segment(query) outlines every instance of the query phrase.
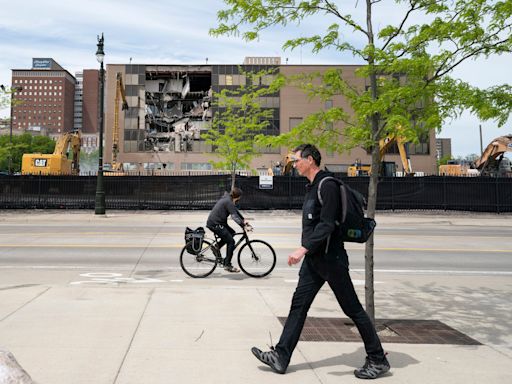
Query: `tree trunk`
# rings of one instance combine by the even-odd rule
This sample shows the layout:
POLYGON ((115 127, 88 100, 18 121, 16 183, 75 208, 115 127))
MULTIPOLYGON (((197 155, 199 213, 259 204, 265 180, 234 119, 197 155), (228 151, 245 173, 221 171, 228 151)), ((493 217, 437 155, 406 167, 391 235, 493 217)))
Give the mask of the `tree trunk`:
POLYGON ((236 170, 233 166, 233 169, 231 171, 231 190, 235 187, 236 171, 236 170))
MULTIPOLYGON (((368 190, 368 200, 367 215, 371 218, 375 218, 375 213, 377 198, 377 190, 380 165, 379 130, 379 116, 375 112, 371 117, 372 141, 373 141, 371 173, 368 190)), ((365 245, 365 298, 366 310, 372 322, 375 323, 374 283, 374 235, 373 233, 365 245)), ((374 54, 373 50, 374 46, 374 40, 372 24, 372 0, 366 0, 367 8, 367 28, 369 48, 368 63, 370 70, 370 88, 373 101, 378 99, 377 86, 377 79, 374 54)))
MULTIPOLYGON (((372 322, 375 323, 374 281, 374 234, 372 234, 365 245, 365 296, 366 310, 372 322)), ((379 170, 380 166, 380 151, 378 145, 374 145, 372 152, 372 157, 371 174, 368 189, 368 199, 367 214, 369 218, 374 218, 376 209, 379 170)), ((372 131, 373 129, 373 119, 377 120, 377 127, 378 125, 378 118, 376 115, 372 120, 372 131)))

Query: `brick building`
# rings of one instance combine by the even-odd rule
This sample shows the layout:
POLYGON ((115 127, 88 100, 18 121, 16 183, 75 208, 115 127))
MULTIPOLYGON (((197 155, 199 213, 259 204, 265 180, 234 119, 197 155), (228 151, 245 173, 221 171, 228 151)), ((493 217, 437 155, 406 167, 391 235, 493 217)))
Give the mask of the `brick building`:
POLYGON ((12 69, 12 88, 17 89, 15 97, 21 102, 13 107, 11 113, 13 130, 45 129, 50 133, 61 133, 71 131, 74 126, 73 115, 74 115, 75 77, 50 58, 33 58, 32 69, 12 69))

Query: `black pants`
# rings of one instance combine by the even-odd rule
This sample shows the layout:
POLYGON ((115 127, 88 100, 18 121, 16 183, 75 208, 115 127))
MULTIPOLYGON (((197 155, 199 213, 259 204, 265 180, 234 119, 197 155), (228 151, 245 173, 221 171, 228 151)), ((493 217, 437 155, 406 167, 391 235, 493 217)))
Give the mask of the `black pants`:
POLYGON ((221 239, 218 243, 219 249, 225 244, 227 245, 226 253, 226 257, 224 263, 225 266, 231 266, 232 259, 235 246, 235 242, 233 236, 237 232, 228 225, 215 225, 217 226, 207 227, 213 232, 221 239))
POLYGON ((284 365, 288 365, 301 333, 309 309, 313 301, 323 284, 327 281, 344 313, 354 322, 363 340, 367 355, 372 359, 381 360, 384 356, 384 352, 374 326, 359 301, 351 280, 348 269, 341 261, 322 261, 316 264, 308 256, 303 262, 299 274, 299 281, 293 296, 289 314, 276 349, 284 365))

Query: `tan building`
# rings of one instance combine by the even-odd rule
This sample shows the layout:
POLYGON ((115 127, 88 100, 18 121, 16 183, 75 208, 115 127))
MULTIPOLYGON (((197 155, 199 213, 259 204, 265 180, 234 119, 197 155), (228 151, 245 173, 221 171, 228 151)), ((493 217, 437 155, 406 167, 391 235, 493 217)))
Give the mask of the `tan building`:
MULTIPOLYGON (((106 107, 105 126, 105 164, 111 161, 115 127, 117 126, 119 141, 118 161, 124 164, 126 169, 134 170, 153 169, 180 170, 211 170, 210 160, 216 160, 209 147, 201 138, 201 133, 209 129, 212 117, 219 109, 211 105, 212 92, 218 92, 224 88, 234 89, 247 82, 245 76, 239 73, 239 65, 136 65, 112 64, 107 66, 105 103, 106 107), (121 112, 120 103, 116 104, 117 73, 122 75, 129 110, 121 112)), ((349 110, 347 103, 341 96, 323 102, 318 99, 311 100, 301 89, 286 85, 278 94, 262 99, 262 106, 273 110, 273 115, 266 133, 275 135, 288 131, 313 112, 339 106, 349 110)), ((434 174, 436 170, 435 137, 433 133, 420 145, 408 145, 413 171, 434 174)), ((355 162, 370 163, 370 157, 366 150, 357 148, 342 155, 322 151, 323 163, 329 170, 346 173, 347 167, 355 162)), ((261 64, 245 64, 241 66, 244 71, 256 71, 276 67, 285 75, 323 71, 334 66, 312 65, 279 65, 280 61, 266 59, 249 58, 246 63, 276 63, 275 65, 261 64)), ((285 158, 288 148, 268 149, 252 162, 251 169, 273 167, 285 158)), ((335 66, 341 69, 345 77, 352 85, 365 89, 365 80, 355 76, 356 65, 335 66)), ((396 152, 387 154, 385 161, 395 161, 398 170, 402 170, 400 158, 396 152)), ((309 141, 315 143, 313 136, 309 141)))

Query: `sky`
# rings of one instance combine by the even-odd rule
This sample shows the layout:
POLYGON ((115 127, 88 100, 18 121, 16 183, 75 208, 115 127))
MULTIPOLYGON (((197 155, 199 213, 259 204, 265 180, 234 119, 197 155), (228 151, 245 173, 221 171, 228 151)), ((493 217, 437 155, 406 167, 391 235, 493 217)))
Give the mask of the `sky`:
MULTIPOLYGON (((83 69, 99 69, 95 56, 97 36, 104 32, 105 42, 105 64, 151 64, 203 64, 241 64, 245 56, 280 56, 283 64, 288 60, 288 64, 361 64, 353 57, 330 49, 314 55, 308 46, 299 49, 283 51, 282 45, 289 38, 323 32, 330 24, 336 21, 325 16, 317 17, 300 24, 274 28, 262 34, 258 41, 248 43, 237 37, 211 37, 208 29, 218 26, 217 11, 226 7, 222 0, 198 0, 186 2, 182 0, 154 0, 147 2, 136 0, 27 0, 20 2, 9 0, 0 0, 0 84, 11 85, 11 69, 24 69, 31 68, 33 58, 51 57, 72 74, 83 69)), ((500 129, 494 121, 482 122, 467 112, 454 121, 446 121, 441 132, 436 137, 452 138, 452 153, 454 157, 480 152, 479 126, 481 123, 484 148, 495 137, 512 133, 512 118, 500 129)), ((511 82, 512 54, 507 54, 487 60, 471 61, 460 66, 452 75, 480 88, 511 82)), ((400 14, 393 0, 382 0, 374 12, 376 30, 382 28, 388 23, 397 21, 400 14)), ((362 20, 365 2, 356 0, 339 0, 335 2, 358 20, 362 20)), ((361 41, 357 34, 347 34, 346 38, 355 44, 361 41)), ((9 109, 0 111, 2 117, 9 116, 9 109)))

